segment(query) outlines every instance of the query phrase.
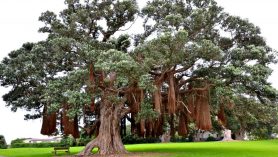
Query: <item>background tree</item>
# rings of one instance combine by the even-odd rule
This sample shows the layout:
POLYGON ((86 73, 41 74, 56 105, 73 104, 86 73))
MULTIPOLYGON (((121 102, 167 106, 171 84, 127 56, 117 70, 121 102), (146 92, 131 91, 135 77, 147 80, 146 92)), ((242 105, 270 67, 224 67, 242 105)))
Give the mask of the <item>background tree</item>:
POLYGON ((243 140, 246 133, 248 136, 248 138, 253 139, 267 139, 271 138, 272 133, 274 133, 273 129, 274 127, 277 123, 277 106, 274 104, 262 105, 254 100, 255 99, 249 99, 242 97, 240 97, 236 102, 237 105, 226 115, 230 115, 231 116, 227 116, 228 122, 228 128, 232 129, 233 132, 236 140, 243 140), (233 122, 229 122, 230 117, 235 120, 233 122), (229 127, 229 125, 233 125, 233 127, 229 127))
POLYGON ((0 149, 6 149, 8 147, 4 136, 2 135, 0 135, 0 149))
MULTIPOLYGON (((212 0, 193 0, 181 1, 155 0, 149 1, 140 12, 135 0, 120 1, 112 0, 107 1, 89 0, 65 0, 67 8, 60 12, 59 17, 50 11, 44 12, 39 19, 46 24, 39 31, 49 34, 47 40, 36 43, 26 43, 19 49, 10 53, 0 64, 0 78, 2 86, 12 86, 11 91, 4 96, 4 100, 15 112, 18 107, 36 111, 36 115, 27 115, 26 118, 43 118, 41 134, 54 135, 59 129, 65 134, 71 134, 75 137, 79 137, 79 121, 83 120, 82 128, 89 134, 94 134, 96 138, 88 143, 80 155, 90 155, 93 148, 98 147, 100 154, 127 153, 120 138, 120 125, 121 119, 128 119, 131 123, 131 133, 144 137, 153 136, 157 137, 169 130, 173 137, 177 131, 180 136, 188 136, 188 123, 194 123, 197 129, 206 130, 212 130, 211 115, 218 114, 223 126, 230 126, 224 123, 225 110, 230 109, 242 127, 247 126, 248 122, 240 113, 241 106, 247 101, 249 105, 267 107, 277 101, 277 91, 266 81, 271 72, 268 65, 275 62, 275 55, 273 50, 267 46, 257 27, 245 20, 228 14, 212 0), (135 23, 135 17, 140 15, 143 20, 144 34, 126 34, 123 29, 127 24, 135 23), (57 120, 62 127, 57 129, 57 120)), ((257 116, 255 120, 261 119, 257 116)))

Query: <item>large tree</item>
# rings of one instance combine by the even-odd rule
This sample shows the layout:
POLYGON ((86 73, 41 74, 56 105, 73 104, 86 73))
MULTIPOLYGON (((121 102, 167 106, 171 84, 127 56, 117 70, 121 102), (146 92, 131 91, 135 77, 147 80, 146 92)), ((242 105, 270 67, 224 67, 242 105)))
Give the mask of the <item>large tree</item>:
POLYGON ((37 111, 32 115, 26 115, 26 119, 43 117, 43 121, 41 133, 50 135, 56 132, 58 120, 61 125, 60 130, 65 134, 71 134, 75 137, 79 137, 78 126, 78 121, 82 119, 84 123, 83 127, 89 134, 93 132, 97 136, 94 140, 88 143, 80 155, 90 155, 93 148, 99 148, 99 154, 127 153, 120 138, 121 118, 130 120, 132 133, 145 137, 150 136, 160 136, 165 132, 164 127, 169 127, 171 136, 177 131, 179 135, 184 136, 188 135, 188 124, 192 122, 201 130, 212 130, 211 113, 223 112, 218 117, 225 127, 223 110, 237 104, 242 105, 245 99, 257 106, 267 106, 277 101, 277 93, 266 80, 271 73, 268 64, 275 62, 275 55, 273 50, 267 46, 258 28, 246 20, 228 14, 212 0, 156 0, 150 1, 140 11, 135 0, 118 1, 114 0, 101 1, 95 0, 65 0, 67 8, 60 12, 59 16, 49 11, 43 13, 39 19, 46 24, 39 31, 49 34, 47 40, 36 43, 26 43, 19 49, 10 53, 2 62, 0 68, 0 78, 2 86, 12 86, 10 92, 4 95, 4 99, 14 112, 18 108, 37 111), (135 25, 144 27, 144 33, 130 34, 123 28, 135 25), (138 18, 143 19, 143 24, 138 23, 138 18))

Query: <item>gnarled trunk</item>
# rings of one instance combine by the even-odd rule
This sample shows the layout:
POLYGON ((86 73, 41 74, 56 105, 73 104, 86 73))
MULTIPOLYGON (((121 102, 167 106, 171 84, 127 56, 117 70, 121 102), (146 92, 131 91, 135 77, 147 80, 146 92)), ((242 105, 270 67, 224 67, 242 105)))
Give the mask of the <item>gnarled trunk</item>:
POLYGON ((98 154, 102 155, 127 153, 127 152, 122 142, 120 135, 120 120, 122 116, 123 110, 123 104, 114 104, 106 100, 104 100, 100 110, 100 124, 99 133, 97 137, 92 141, 87 144, 82 152, 78 154, 82 156, 87 156, 92 155, 92 151, 94 148, 98 148, 98 154))

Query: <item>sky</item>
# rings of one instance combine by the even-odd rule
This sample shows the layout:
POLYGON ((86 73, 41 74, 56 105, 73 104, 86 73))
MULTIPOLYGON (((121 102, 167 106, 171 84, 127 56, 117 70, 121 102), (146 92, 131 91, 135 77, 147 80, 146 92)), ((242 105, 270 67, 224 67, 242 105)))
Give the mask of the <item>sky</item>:
MULTIPOLYGON (((0 0, 0 61, 11 51, 20 48, 24 42, 35 42, 46 38, 45 34, 38 33, 39 27, 43 25, 43 24, 37 20, 41 13, 47 10, 58 12, 64 8, 64 0, 0 0)), ((278 0, 216 0, 220 6, 224 7, 224 10, 230 14, 239 16, 248 20, 261 28, 262 35, 270 46, 278 51, 278 9, 276 8, 278 5, 278 0)), ((47 138, 47 136, 40 136, 41 120, 31 120, 25 121, 24 116, 25 112, 21 110, 15 112, 11 112, 10 108, 6 107, 2 99, 2 95, 8 92, 7 88, 0 87, 0 134, 4 135, 8 144, 12 140, 18 138, 26 138, 30 137, 35 138, 47 138)), ((274 70, 272 75, 268 81, 272 82, 274 87, 278 89, 278 81, 276 81, 278 77, 278 65, 271 65, 272 69, 274 70)), ((146 0, 138 0, 141 7, 146 0)))

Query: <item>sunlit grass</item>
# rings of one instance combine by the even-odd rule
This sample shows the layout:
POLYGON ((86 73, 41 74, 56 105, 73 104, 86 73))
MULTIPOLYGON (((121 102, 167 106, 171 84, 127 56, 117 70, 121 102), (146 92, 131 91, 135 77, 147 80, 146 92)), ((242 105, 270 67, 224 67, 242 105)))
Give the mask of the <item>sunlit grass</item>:
MULTIPOLYGON (((239 141, 231 142, 206 142, 184 143, 175 143, 153 144, 144 144, 126 145, 126 148, 131 152, 153 152, 168 153, 167 157, 168 156, 175 157, 278 157, 278 140, 271 140, 267 141, 249 141, 237 142, 239 141)), ((14 148, 12 149, 0 149, 0 156, 11 157, 48 157, 52 156, 53 148, 14 148)), ((81 151, 83 147, 70 147, 71 154, 76 154, 81 151)), ((66 152, 59 152, 58 155, 61 156, 66 155, 66 152)))

